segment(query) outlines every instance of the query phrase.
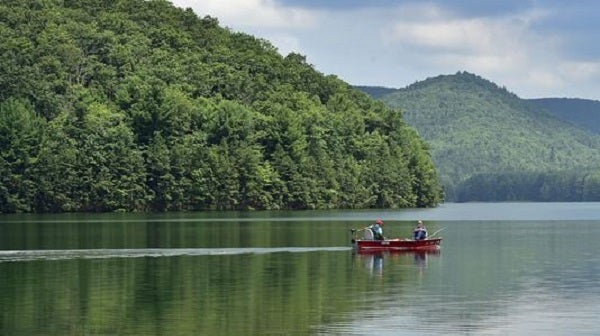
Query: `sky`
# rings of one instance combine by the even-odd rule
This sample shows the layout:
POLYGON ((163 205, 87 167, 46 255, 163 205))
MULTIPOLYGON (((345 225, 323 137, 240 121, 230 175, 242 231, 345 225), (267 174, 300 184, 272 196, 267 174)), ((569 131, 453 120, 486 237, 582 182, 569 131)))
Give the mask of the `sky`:
POLYGON ((501 86, 523 98, 568 97, 600 100, 600 0, 434 0, 430 1, 384 0, 170 0, 175 6, 193 9, 199 17, 210 16, 218 19, 221 26, 268 40, 285 56, 291 52, 302 54, 316 70, 326 75, 334 75, 350 84, 402 88, 427 78, 465 71, 476 74, 501 86))

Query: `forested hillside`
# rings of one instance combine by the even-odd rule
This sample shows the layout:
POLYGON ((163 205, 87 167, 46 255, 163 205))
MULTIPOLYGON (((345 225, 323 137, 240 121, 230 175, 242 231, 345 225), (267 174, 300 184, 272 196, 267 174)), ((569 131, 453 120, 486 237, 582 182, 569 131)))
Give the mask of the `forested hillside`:
POLYGON ((529 99, 529 101, 543 108, 556 117, 571 123, 581 128, 600 134, 600 101, 571 98, 542 98, 538 99, 529 99))
POLYGON ((480 77, 469 73, 459 73, 453 75, 430 78, 380 98, 391 106, 403 110, 405 120, 416 128, 430 145, 446 191, 447 200, 464 201, 502 201, 506 200, 565 201, 600 200, 600 137, 559 120, 535 105, 480 77))
POLYGON ((28 1, 6 0, 0 6, 0 212, 131 211, 166 211, 219 209, 292 209, 428 207, 442 202, 441 188, 427 146, 396 112, 334 77, 320 74, 299 54, 280 55, 270 42, 227 30, 211 17, 200 18, 191 10, 178 9, 166 1, 125 0, 121 1, 67 0, 28 1))

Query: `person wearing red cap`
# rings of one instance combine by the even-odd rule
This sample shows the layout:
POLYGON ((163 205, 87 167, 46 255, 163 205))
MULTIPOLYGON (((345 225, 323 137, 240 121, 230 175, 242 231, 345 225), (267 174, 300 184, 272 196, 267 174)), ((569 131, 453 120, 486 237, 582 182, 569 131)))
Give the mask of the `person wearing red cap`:
POLYGON ((370 229, 373 233, 374 239, 379 240, 384 240, 383 232, 383 228, 382 228, 384 224, 383 220, 379 219, 377 219, 375 223, 366 228, 366 229, 370 229))

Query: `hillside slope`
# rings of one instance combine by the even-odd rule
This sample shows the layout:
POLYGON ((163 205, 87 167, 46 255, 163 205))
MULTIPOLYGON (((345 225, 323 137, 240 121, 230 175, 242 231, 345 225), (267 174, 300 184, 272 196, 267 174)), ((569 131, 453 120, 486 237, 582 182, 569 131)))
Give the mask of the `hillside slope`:
POLYGON ((543 108, 556 117, 562 120, 567 121, 581 128, 592 132, 596 134, 600 134, 600 101, 572 98, 541 98, 539 99, 529 99, 527 100, 543 108))
MULTIPOLYGON (((417 129, 431 147, 434 160, 438 167, 449 200, 496 200, 490 196, 496 190, 487 190, 487 195, 482 195, 483 191, 470 189, 483 187, 482 180, 494 181, 485 184, 487 189, 506 188, 506 183, 522 184, 521 179, 515 179, 513 175, 536 174, 544 175, 529 175, 528 180, 535 176, 549 183, 549 174, 555 172, 588 171, 600 166, 600 137, 557 119, 545 111, 488 81, 478 76, 464 72, 453 75, 439 76, 416 83, 380 98, 389 105, 402 110, 405 120, 417 129), (479 185, 472 185, 473 178, 479 179, 479 185), (469 192, 464 191, 468 184, 469 192)), ((527 199, 535 196, 524 196, 523 192, 509 191, 514 196, 497 196, 501 199, 527 199)))
POLYGON ((180 9, 163 0, 95 1, 6 1, 0 3, 0 194, 0 212, 129 211, 156 211, 357 208, 433 207, 443 199, 437 175, 425 143, 394 111, 335 77, 320 74, 299 54, 282 55, 267 41, 221 27, 217 19, 210 17, 199 18, 191 9, 180 9))

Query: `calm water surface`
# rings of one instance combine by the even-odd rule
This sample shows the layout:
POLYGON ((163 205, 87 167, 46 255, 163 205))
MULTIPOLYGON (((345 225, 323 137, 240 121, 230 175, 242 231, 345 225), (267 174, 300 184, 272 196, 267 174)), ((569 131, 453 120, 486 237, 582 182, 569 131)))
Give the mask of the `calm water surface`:
POLYGON ((0 335, 600 335, 600 288, 600 203, 476 203, 472 204, 446 204, 436 209, 416 210, 276 212, 227 212, 156 214, 46 215, 0 215, 0 335), (363 227, 379 216, 386 221, 386 235, 408 237, 416 219, 424 219, 430 232, 444 228, 442 248, 438 253, 356 254, 349 248, 349 229, 363 227))

